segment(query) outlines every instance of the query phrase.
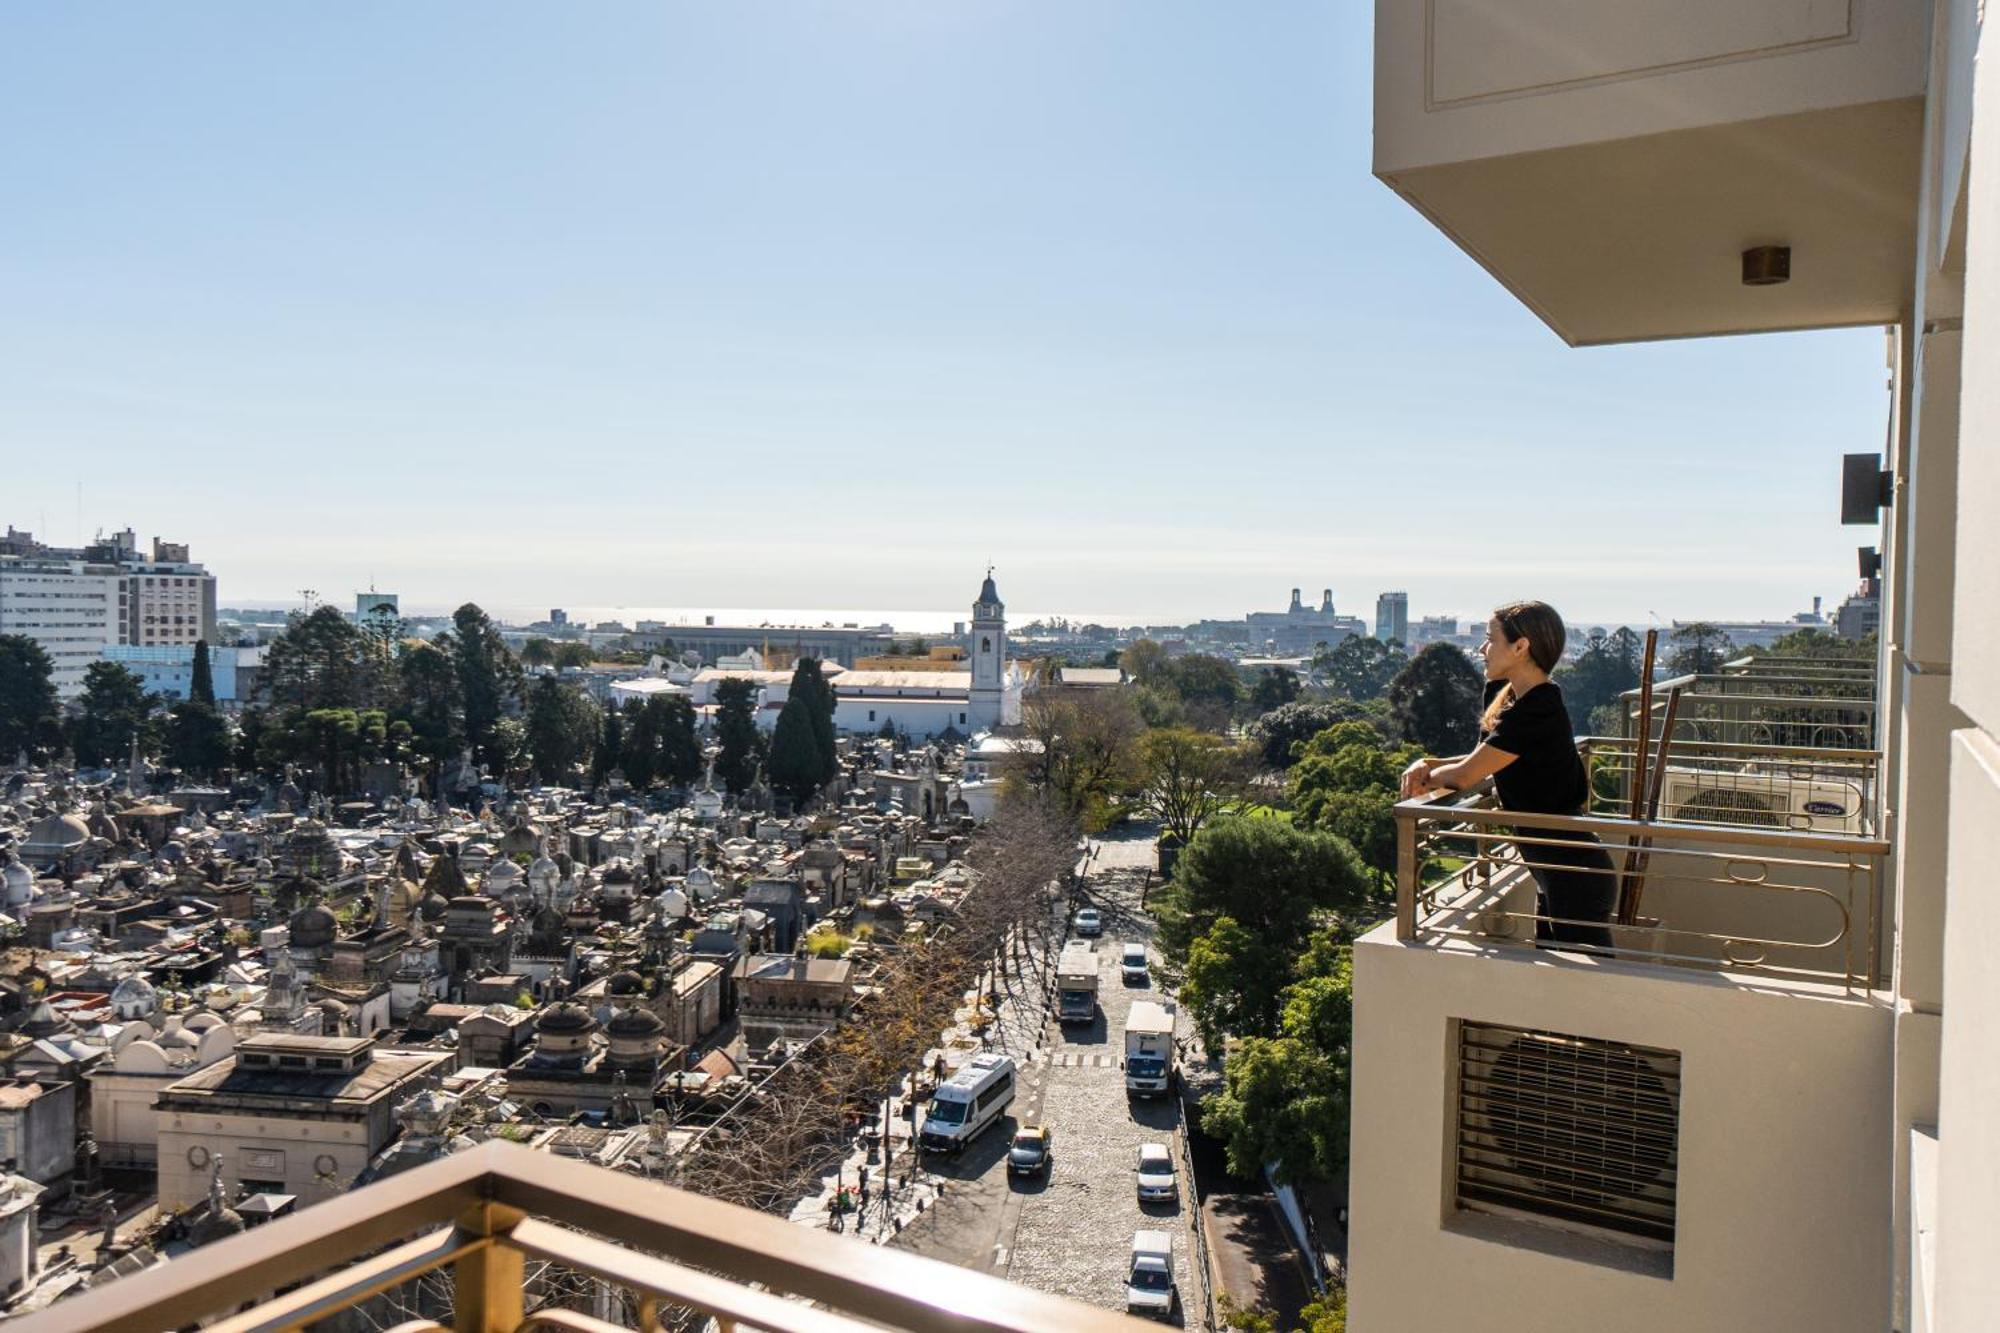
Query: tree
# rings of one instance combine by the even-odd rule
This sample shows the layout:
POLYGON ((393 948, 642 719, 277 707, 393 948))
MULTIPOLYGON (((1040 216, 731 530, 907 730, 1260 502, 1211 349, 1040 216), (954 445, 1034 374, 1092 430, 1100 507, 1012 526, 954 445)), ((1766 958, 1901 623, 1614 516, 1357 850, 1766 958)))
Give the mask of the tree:
POLYGON ((11 762, 21 752, 37 758, 60 745, 60 709, 53 681, 53 663, 44 649, 33 639, 23 635, 0 635, 0 762, 11 762))
POLYGON ((816 735, 812 704, 795 692, 790 696, 780 712, 771 738, 769 768, 771 785, 791 798, 795 807, 802 808, 821 789, 823 761, 816 735))
POLYGON ((1876 643, 1873 634, 1858 640, 1851 640, 1818 628, 1806 626, 1776 638, 1767 648, 1750 650, 1753 654, 1803 658, 1819 661, 1857 661, 1872 662, 1876 656, 1876 643))
POLYGON ((1269 1164, 1280 1181, 1336 1181, 1345 1175, 1351 1098, 1352 991, 1351 956, 1326 937, 1318 937, 1300 965, 1298 979, 1286 988, 1275 1037, 1246 1037, 1228 1058, 1224 1089, 1206 1103, 1202 1128, 1222 1141, 1232 1173, 1253 1175, 1269 1164))
POLYGON ((718 707, 716 728, 720 751, 717 760, 717 770, 729 792, 736 794, 747 790, 755 781, 761 754, 761 739, 755 723, 756 687, 749 679, 731 678, 718 683, 715 693, 718 707))
POLYGON ((1717 674, 1734 649, 1730 637, 1718 626, 1708 622, 1695 621, 1676 625, 1668 638, 1672 648, 1667 661, 1668 669, 1672 675, 1717 674))
POLYGON ((552 675, 538 677, 529 692, 525 722, 528 748, 536 778, 545 783, 562 783, 591 756, 601 725, 600 711, 595 701, 582 691, 552 675))
POLYGON ((1023 730, 1030 744, 1015 752, 1013 778, 1051 795, 1066 814, 1093 830, 1104 828, 1114 815, 1114 802, 1135 783, 1136 745, 1142 726, 1133 702, 1123 690, 1059 687, 1031 693, 1023 704, 1023 730))
POLYGON ((393 664, 382 638, 364 632, 335 607, 324 604, 308 614, 293 614, 286 627, 267 647, 259 677, 262 697, 279 709, 358 709, 382 706, 393 689, 393 664))
POLYGON ((1134 642, 1125 649, 1118 662, 1128 678, 1135 682, 1144 683, 1152 680, 1167 664, 1167 655, 1161 645, 1150 639, 1142 638, 1134 642))
POLYGON ((1614 636, 1598 631, 1591 634, 1574 661, 1559 667, 1551 676, 1561 688, 1576 734, 1619 734, 1623 722, 1617 718, 1620 696, 1638 686, 1640 663, 1636 636, 1622 627, 1614 636))
POLYGON ((424 763, 430 775, 433 795, 440 794, 444 765, 457 757, 465 742, 461 694, 456 667, 446 650, 429 643, 414 643, 403 649, 397 663, 400 686, 396 716, 409 725, 413 754, 424 763))
POLYGON ((1313 666, 1316 673, 1334 695, 1361 702, 1381 697, 1410 660, 1401 643, 1357 635, 1343 640, 1337 647, 1315 654, 1313 666))
POLYGON ((1463 651, 1445 642, 1427 645, 1395 676, 1386 695, 1404 738, 1421 746, 1430 754, 1444 756, 1468 753, 1477 743, 1477 722, 1482 700, 1483 676, 1463 651))
POLYGON ((229 763, 232 748, 228 724, 211 703, 191 700, 174 705, 169 711, 166 728, 165 752, 168 764, 205 780, 211 779, 229 763))
POLYGON ((548 638, 541 636, 532 636, 525 640, 519 655, 522 663, 526 666, 534 668, 547 667, 555 661, 555 646, 548 638))
POLYGON ((1370 879, 1350 846, 1330 834, 1269 818, 1225 817, 1210 821, 1179 855, 1172 882, 1159 897, 1160 942, 1170 961, 1184 961, 1194 940, 1210 932, 1222 918, 1230 918, 1280 952, 1295 952, 1316 925, 1329 915, 1355 925, 1369 911, 1370 879))
POLYGON ((139 677, 118 663, 101 661, 91 663, 85 673, 79 713, 70 726, 70 743, 83 766, 111 766, 125 761, 136 738, 143 750, 150 748, 153 698, 147 694, 139 677))
POLYGON ((1293 964, 1290 952, 1275 946, 1229 917, 1223 917, 1190 944, 1179 993, 1209 1050, 1221 1051, 1228 1036, 1272 1036, 1275 1032, 1282 1005, 1282 995, 1293 964))
POLYGON ((189 696, 189 702, 205 705, 212 709, 216 703, 209 649, 206 640, 197 640, 193 658, 189 696))
MULTIPOLYGON (((794 671, 787 698, 801 700, 813 734, 818 760, 815 789, 832 780, 840 770, 834 719, 836 700, 833 688, 826 679, 819 659, 801 655, 794 671)), ((774 765, 776 745, 774 736, 774 765)))
POLYGON ((1238 795, 1243 776, 1242 750, 1227 739, 1185 727, 1147 732, 1139 741, 1139 763, 1148 811, 1182 844, 1188 843, 1209 819, 1227 808, 1238 795))
POLYGON ((500 719, 493 728, 491 747, 492 756, 497 763, 494 776, 503 781, 520 768, 529 755, 525 723, 518 717, 508 716, 500 719))
POLYGON ((464 734, 480 763, 497 776, 504 775, 518 750, 499 734, 499 723, 519 706, 521 678, 520 665, 506 647, 491 619, 476 604, 466 603, 453 613, 454 629, 439 636, 438 643, 453 661, 463 713, 464 734))
MULTIPOLYGON (((621 768, 625 749, 625 708, 614 706, 603 709, 600 734, 593 753, 591 776, 593 784, 602 783, 613 768, 621 768)), ((629 771, 624 775, 630 779, 629 771)))
POLYGON ((1300 686, 1297 674, 1286 667, 1264 667, 1259 673, 1250 694, 1250 702, 1261 715, 1293 701, 1298 697, 1300 686))
POLYGON ((1332 726, 1347 721, 1368 721, 1386 739, 1397 730, 1383 704, 1362 705, 1346 699, 1326 701, 1294 701, 1264 714, 1250 724, 1247 735, 1266 767, 1279 770, 1288 769, 1295 760, 1295 748, 1332 726))
POLYGON ((597 657, 590 645, 585 642, 571 640, 555 646, 553 660, 558 669, 581 669, 589 667, 597 657))
POLYGON ((1399 797, 1401 771, 1422 752, 1417 746, 1387 744, 1376 729, 1365 722, 1349 721, 1324 731, 1300 748, 1297 762, 1289 774, 1288 797, 1297 821, 1330 832, 1349 843, 1374 874, 1378 888, 1389 886, 1396 871, 1396 833, 1393 809, 1399 797))
POLYGON ((1131 699, 1145 728, 1183 728, 1189 725, 1188 710, 1170 680, 1156 674, 1151 680, 1131 687, 1131 699))
POLYGON ((315 763, 319 767, 321 789, 338 796, 350 790, 349 778, 358 759, 361 736, 360 714, 349 708, 311 710, 298 717, 296 728, 292 729, 290 751, 294 757, 315 763))
POLYGON ((631 707, 620 763, 629 782, 642 791, 658 780, 683 787, 692 783, 702 770, 701 746, 696 736, 692 706, 686 696, 656 694, 631 707))
POLYGON ((1190 722, 1209 730, 1221 731, 1226 728, 1243 698, 1242 679, 1235 666, 1223 658, 1205 654, 1195 654, 1169 660, 1163 673, 1178 693, 1190 722))
POLYGON ((645 706, 646 713, 656 720, 660 743, 657 775, 667 783, 682 787, 690 786, 701 776, 703 769, 702 747, 696 733, 696 719, 691 701, 683 695, 649 697, 645 706))
POLYGON ((240 716, 230 761, 240 773, 270 772, 264 761, 265 748, 269 740, 267 715, 262 708, 250 707, 244 709, 240 716))

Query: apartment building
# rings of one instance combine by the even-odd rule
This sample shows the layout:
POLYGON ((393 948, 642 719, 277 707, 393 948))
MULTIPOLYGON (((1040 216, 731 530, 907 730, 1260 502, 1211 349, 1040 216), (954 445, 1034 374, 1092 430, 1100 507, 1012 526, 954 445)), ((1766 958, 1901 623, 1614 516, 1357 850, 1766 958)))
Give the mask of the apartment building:
POLYGON ((203 566, 190 560, 187 545, 154 540, 149 555, 141 551, 129 528, 80 548, 53 548, 10 526, 0 544, 0 633, 26 635, 39 642, 55 664, 54 679, 59 696, 69 699, 81 692, 84 672, 110 646, 191 648, 198 641, 216 638, 216 579, 203 566))
POLYGON ((84 560, 30 555, 0 555, 0 634, 21 635, 34 639, 52 660, 54 685, 60 697, 71 698, 81 691, 85 671, 107 645, 119 643, 126 610, 120 572, 116 566, 84 560))
POLYGON ((126 615, 120 642, 136 646, 190 646, 201 639, 214 643, 216 624, 216 580, 203 566, 189 560, 187 546, 154 540, 150 560, 129 559, 121 564, 126 615))
POLYGON ((1640 826, 1621 805, 1662 725, 1586 744, 1614 781, 1583 820, 1504 819, 1473 795, 1400 807, 1399 917, 1356 947, 1350 1320, 1369 1333, 1441 1329, 1970 1330, 1990 1327, 1999 1303, 2000 1076, 1988 1015, 2000 996, 1992 945, 2000 913, 1976 832, 2000 822, 2000 500, 2000 396, 1984 373, 2000 352, 2000 136, 1973 134, 1979 118, 2000 127, 2000 98, 1977 0, 1859 0, 1816 6, 1767 0, 1376 0, 1375 172, 1571 345, 1874 324, 1886 328, 1891 445, 1845 496, 1860 544, 1879 536, 1881 656, 1864 678, 1781 661, 1685 683, 1700 730, 1677 724, 1661 817, 1640 826), (1534 890, 1522 868, 1552 832, 1595 831, 1612 849, 1626 909, 1609 950, 1537 950, 1534 890))

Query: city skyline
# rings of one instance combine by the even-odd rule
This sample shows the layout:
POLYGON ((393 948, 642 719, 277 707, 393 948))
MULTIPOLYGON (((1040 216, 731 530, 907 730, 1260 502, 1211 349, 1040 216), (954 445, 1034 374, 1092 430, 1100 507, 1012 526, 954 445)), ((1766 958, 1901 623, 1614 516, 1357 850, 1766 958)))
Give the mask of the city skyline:
POLYGON ((0 414, 15 520, 58 542, 134 521, 187 536, 239 602, 389 585, 413 602, 958 607, 968 571, 999 564, 1018 603, 1151 622, 1240 613, 1304 582, 1362 610, 1382 588, 1408 588, 1413 606, 1468 615, 1501 600, 1540 595, 1579 621, 1775 616, 1848 591, 1854 546, 1876 534, 1837 526, 1838 455, 1881 447, 1883 340, 1876 329, 1572 351, 1368 174, 1368 24, 1346 13, 1241 16, 1189 5, 1079 11, 835 5, 781 14, 748 6, 562 16, 519 5, 298 14, 227 5, 198 14, 15 12, 0 29, 0 106, 49 130, 0 145, 0 169, 35 185, 0 218, 0 414))

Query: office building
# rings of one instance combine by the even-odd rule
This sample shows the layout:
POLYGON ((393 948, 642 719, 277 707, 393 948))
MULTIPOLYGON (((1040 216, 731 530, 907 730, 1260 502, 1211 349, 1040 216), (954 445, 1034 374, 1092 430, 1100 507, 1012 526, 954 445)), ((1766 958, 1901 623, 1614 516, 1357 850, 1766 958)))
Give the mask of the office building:
POLYGON ((1399 591, 1381 593, 1378 597, 1376 611, 1375 636, 1378 640, 1399 642, 1408 645, 1409 638, 1408 593, 1399 591))

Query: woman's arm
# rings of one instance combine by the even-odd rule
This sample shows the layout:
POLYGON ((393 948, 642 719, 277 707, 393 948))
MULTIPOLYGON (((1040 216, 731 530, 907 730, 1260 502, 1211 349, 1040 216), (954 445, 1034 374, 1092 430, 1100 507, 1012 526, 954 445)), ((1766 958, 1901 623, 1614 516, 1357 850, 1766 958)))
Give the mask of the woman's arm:
POLYGON ((1448 758, 1426 757, 1413 761, 1401 774, 1401 795, 1405 798, 1417 796, 1435 788, 1437 784, 1431 779, 1438 768, 1462 763, 1471 756, 1462 755, 1448 758))
POLYGON ((1460 790, 1473 786, 1512 764, 1518 756, 1483 742, 1470 755, 1429 768, 1428 775, 1429 786, 1460 790))

